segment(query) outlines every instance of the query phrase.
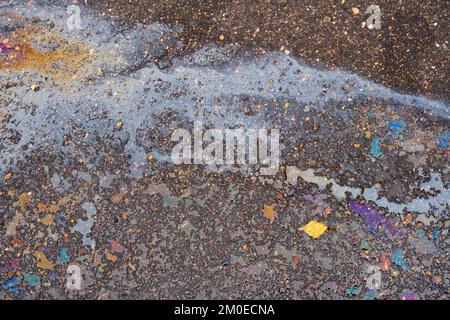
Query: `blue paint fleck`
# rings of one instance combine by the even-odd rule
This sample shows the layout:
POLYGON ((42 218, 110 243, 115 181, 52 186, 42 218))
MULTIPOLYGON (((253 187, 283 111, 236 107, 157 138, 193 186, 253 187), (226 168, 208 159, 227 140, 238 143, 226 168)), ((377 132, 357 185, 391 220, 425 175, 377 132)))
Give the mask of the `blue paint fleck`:
POLYGON ((423 229, 419 229, 417 232, 417 235, 421 238, 423 238, 425 235, 425 231, 423 229))
POLYGON ((434 230, 432 233, 432 235, 433 239, 437 239, 438 238, 440 233, 439 234, 439 230, 434 230))
POLYGON ((371 142, 371 154, 376 157, 380 157, 382 154, 379 144, 379 140, 375 138, 373 138, 371 142))
POLYGON ((374 300, 379 298, 379 294, 378 294, 377 290, 371 289, 367 291, 364 297, 364 300, 374 300))
POLYGON ((26 274, 25 272, 24 277, 24 279, 28 284, 37 288, 40 288, 40 281, 39 277, 36 276, 31 274, 26 274))
POLYGON ((346 294, 350 296, 355 296, 360 294, 361 290, 361 288, 357 287, 351 287, 346 290, 346 294))
POLYGON ((388 124, 388 126, 392 133, 392 135, 396 137, 397 136, 405 129, 405 123, 401 120, 397 120, 399 121, 393 121, 388 124))
POLYGON ((449 149, 449 145, 450 133, 449 131, 445 131, 439 138, 439 142, 438 147, 439 150, 447 150, 449 149))
POLYGON ((403 253, 401 249, 397 249, 393 254, 392 256, 392 260, 396 265, 400 267, 404 270, 408 270, 408 266, 404 259, 404 257, 403 253))
POLYGON ((60 250, 59 257, 58 255, 56 263, 58 264, 61 264, 69 262, 69 256, 65 247, 62 247, 60 250))
POLYGON ((2 284, 2 288, 9 291, 9 292, 16 293, 18 292, 17 286, 20 284, 21 280, 19 277, 14 277, 6 281, 2 284))

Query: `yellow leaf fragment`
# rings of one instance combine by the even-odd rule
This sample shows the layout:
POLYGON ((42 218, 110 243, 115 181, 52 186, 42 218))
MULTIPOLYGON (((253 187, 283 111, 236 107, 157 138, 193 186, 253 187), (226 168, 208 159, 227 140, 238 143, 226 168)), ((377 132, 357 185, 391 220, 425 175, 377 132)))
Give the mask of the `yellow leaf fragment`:
POLYGON ((58 202, 59 207, 60 206, 64 206, 68 204, 70 201, 70 197, 66 196, 62 197, 58 202))
POLYGON ((47 215, 42 219, 41 220, 40 222, 45 225, 47 226, 50 225, 54 224, 54 220, 52 216, 52 215, 49 214, 47 215))
POLYGON ((264 207, 264 217, 268 219, 269 219, 270 223, 274 223, 273 222, 275 218, 275 213, 274 209, 272 205, 269 205, 264 207))
POLYGON ((360 11, 357 7, 353 7, 352 10, 353 14, 356 15, 360 13, 360 11))
POLYGON ((40 268, 49 270, 53 270, 53 263, 48 260, 44 253, 40 252, 41 251, 36 251, 33 255, 37 260, 37 266, 40 268))
POLYGON ((111 243, 112 249, 115 251, 119 251, 117 252, 123 251, 123 246, 119 243, 113 240, 111 243))
POLYGON ((4 176, 4 180, 5 182, 9 180, 12 176, 12 173, 10 172, 8 173, 4 176))
POLYGON ((48 206, 48 210, 49 212, 54 214, 55 213, 59 211, 60 210, 60 206, 57 204, 52 204, 48 206))
POLYGON ((117 256, 110 253, 109 250, 105 249, 105 255, 106 259, 111 260, 109 261, 115 262, 117 260, 117 256))
POLYGON ((18 201, 13 205, 15 206, 19 206, 22 211, 26 209, 26 207, 30 200, 30 197, 28 193, 21 193, 23 194, 19 195, 18 201))
POLYGON ((304 226, 298 229, 299 231, 303 231, 313 238, 317 238, 321 236, 321 235, 329 228, 322 223, 313 220, 304 226))
POLYGON ((40 213, 48 211, 47 210, 47 206, 43 203, 38 203, 37 207, 37 211, 40 213))

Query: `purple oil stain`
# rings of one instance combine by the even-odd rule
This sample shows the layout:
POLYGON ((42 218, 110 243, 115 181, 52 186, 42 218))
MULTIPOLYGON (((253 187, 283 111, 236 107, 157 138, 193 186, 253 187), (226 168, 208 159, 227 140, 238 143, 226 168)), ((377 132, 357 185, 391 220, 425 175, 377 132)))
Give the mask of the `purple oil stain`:
POLYGON ((382 225, 389 236, 393 238, 398 237, 403 237, 403 232, 395 227, 395 226, 389 219, 381 217, 378 211, 374 210, 370 205, 361 204, 354 200, 349 201, 349 208, 352 212, 357 214, 361 216, 365 221, 368 226, 369 232, 375 233, 379 225, 382 225))
POLYGON ((6 47, 3 43, 0 43, 0 53, 6 53, 12 49, 6 47))
POLYGON ((404 235, 402 231, 396 228, 394 224, 388 219, 387 218, 383 218, 382 221, 382 225, 390 237, 395 238, 399 238, 403 236, 404 235))
POLYGON ((417 300, 417 296, 416 296, 415 292, 411 291, 405 291, 402 296, 402 300, 417 300))
POLYGON ((365 221, 368 226, 370 232, 375 233, 376 230, 378 226, 382 223, 382 219, 378 212, 372 209, 370 206, 366 205, 359 204, 357 201, 351 200, 349 203, 349 208, 352 212, 360 215, 365 221))

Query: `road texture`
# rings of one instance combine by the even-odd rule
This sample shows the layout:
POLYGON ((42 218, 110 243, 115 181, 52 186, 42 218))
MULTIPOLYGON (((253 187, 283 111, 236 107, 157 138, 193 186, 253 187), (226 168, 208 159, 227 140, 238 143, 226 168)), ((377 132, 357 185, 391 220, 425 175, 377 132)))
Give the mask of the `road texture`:
POLYGON ((0 264, 0 299, 445 299, 449 299, 449 192, 448 188, 449 124, 449 1, 276 1, 0 1, 0 264), (201 122, 205 129, 279 129, 280 158, 273 175, 263 175, 263 163, 240 165, 175 164, 170 156, 176 143, 170 138, 177 128, 193 133, 195 120, 201 122), (374 3, 381 8, 381 29, 367 29, 365 9, 374 3), (79 289, 66 283, 74 267, 81 271, 79 289), (73 23, 68 7, 75 4, 80 10, 81 27, 73 23))

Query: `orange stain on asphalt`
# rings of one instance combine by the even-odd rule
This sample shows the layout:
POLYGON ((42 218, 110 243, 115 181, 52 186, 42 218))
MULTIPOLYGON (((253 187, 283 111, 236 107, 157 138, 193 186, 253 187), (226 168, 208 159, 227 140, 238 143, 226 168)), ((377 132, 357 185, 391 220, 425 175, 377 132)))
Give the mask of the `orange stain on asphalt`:
POLYGON ((34 27, 29 27, 18 30, 12 34, 11 39, 8 39, 6 43, 10 49, 6 54, 6 58, 0 59, 0 71, 13 72, 17 72, 29 70, 38 72, 54 78, 58 80, 76 80, 79 76, 78 72, 85 66, 92 62, 92 56, 88 51, 83 43, 71 43, 53 33, 34 27), (50 44, 57 44, 57 49, 44 49, 50 44), (43 49, 36 49, 36 47, 43 47, 43 49), (36 44, 32 47, 31 43, 36 44))

